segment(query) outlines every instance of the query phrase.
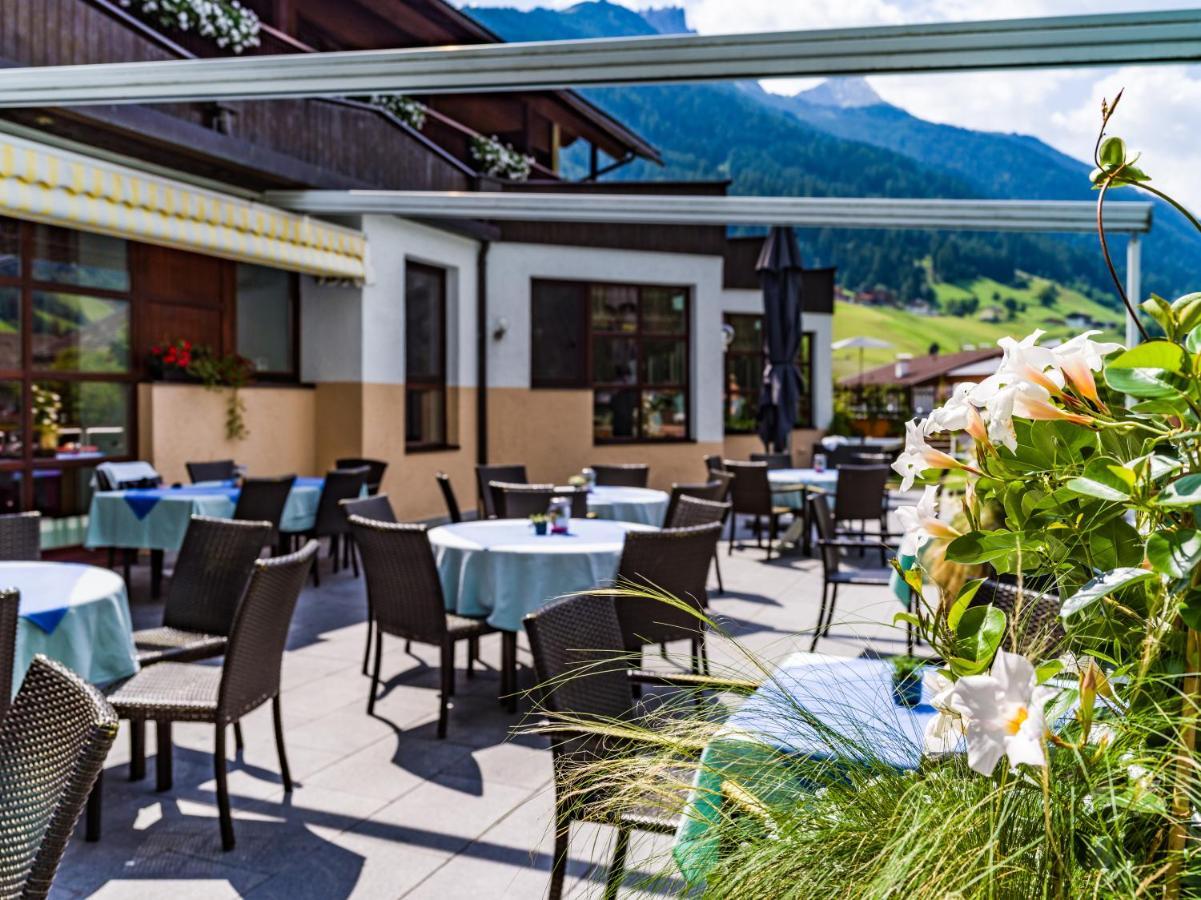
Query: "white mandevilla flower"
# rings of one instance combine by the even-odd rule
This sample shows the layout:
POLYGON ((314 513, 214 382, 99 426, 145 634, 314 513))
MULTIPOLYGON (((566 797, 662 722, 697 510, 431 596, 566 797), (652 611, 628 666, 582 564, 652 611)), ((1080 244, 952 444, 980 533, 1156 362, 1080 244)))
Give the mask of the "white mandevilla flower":
POLYGON ((938 710, 938 715, 928 721, 924 731, 924 753, 930 756, 940 756, 956 752, 964 736, 964 722, 962 716, 950 706, 950 699, 954 689, 954 684, 937 670, 931 668, 927 670, 923 677, 923 689, 933 707, 938 710))
POLYGON ((959 536, 960 532, 941 520, 938 513, 938 488, 932 484, 925 487, 922 498, 915 506, 899 506, 895 511, 902 525, 903 538, 900 547, 900 555, 905 556, 913 556, 921 546, 932 539, 951 540, 959 536))
POLYGON ((1112 342, 1098 342, 1091 340, 1092 336, 1101 332, 1092 330, 1079 335, 1052 349, 1052 353, 1059 367, 1069 382, 1081 396, 1096 403, 1100 402, 1093 373, 1102 369, 1105 357, 1125 347, 1121 344, 1112 342))
POLYGON ((929 420, 913 420, 906 423, 906 441, 904 449, 893 464, 892 468, 902 477, 901 490, 906 491, 910 489, 915 479, 928 469, 962 468, 963 464, 947 453, 930 446, 926 438, 932 432, 929 427, 929 420))
POLYGON ((1053 688, 1038 685, 1034 666, 1022 655, 999 650, 988 675, 967 676, 958 680, 948 699, 948 705, 966 720, 966 736, 969 767, 983 775, 991 775, 1002 755, 1008 757, 1012 770, 1021 764, 1043 767, 1046 763, 1044 739, 1046 729, 1044 705, 1057 692, 1053 688))

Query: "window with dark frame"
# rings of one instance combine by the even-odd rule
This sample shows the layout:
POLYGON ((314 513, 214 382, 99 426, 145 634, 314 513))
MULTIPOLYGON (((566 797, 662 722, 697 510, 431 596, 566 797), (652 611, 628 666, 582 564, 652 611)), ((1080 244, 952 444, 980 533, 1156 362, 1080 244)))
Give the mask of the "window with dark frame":
POLYGON ((446 313, 446 269, 406 260, 405 292, 406 446, 410 449, 443 447, 447 444, 446 313))
POLYGON ((236 275, 236 338, 237 352, 248 359, 254 367, 256 379, 268 381, 295 381, 298 376, 298 286, 296 273, 245 263, 238 263, 236 275))
MULTIPOLYGON (((729 313, 724 316, 725 323, 733 328, 733 338, 725 352, 724 427, 726 434, 750 434, 756 432, 758 407, 765 360, 763 351, 762 330, 762 315, 729 313)), ((802 387, 798 403, 796 428, 812 428, 814 419, 813 400, 813 360, 814 332, 805 331, 802 336, 798 362, 802 377, 802 387)))
POLYGON ((543 280, 535 279, 531 290, 531 385, 536 388, 592 388, 594 441, 598 443, 677 441, 690 438, 690 300, 688 288, 681 287, 543 280))

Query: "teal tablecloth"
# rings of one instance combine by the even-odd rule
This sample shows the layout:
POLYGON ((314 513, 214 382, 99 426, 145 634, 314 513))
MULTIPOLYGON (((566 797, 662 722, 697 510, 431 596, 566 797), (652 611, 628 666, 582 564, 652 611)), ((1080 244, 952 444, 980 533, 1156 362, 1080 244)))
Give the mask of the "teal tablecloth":
POLYGON ((837 470, 829 469, 819 472, 811 468, 769 470, 768 476, 772 489, 772 504, 779 506, 784 506, 793 509, 800 509, 804 507, 805 492, 808 487, 831 491, 837 487, 838 475, 837 470))
MULTIPOLYGON (((174 488, 141 489, 95 493, 91 501, 85 545, 90 548, 103 547, 138 548, 176 551, 181 547, 191 516, 198 515, 227 518, 233 515, 239 491, 232 483, 205 483, 174 488)), ((297 478, 286 502, 280 528, 285 531, 305 531, 313 525, 323 483, 322 478, 297 478)))
POLYGON ((677 831, 672 855, 689 885, 702 883, 717 860, 719 840, 712 827, 722 817, 722 783, 728 777, 767 803, 782 796, 789 801, 810 788, 778 762, 785 758, 853 760, 867 747, 874 761, 883 761, 900 770, 916 769, 921 763, 926 723, 938 712, 925 702, 913 709, 895 704, 892 697, 892 664, 886 660, 848 659, 799 652, 787 658, 776 672, 734 713, 704 751, 689 801, 677 831))
POLYGON ((662 527, 670 495, 665 492, 646 488, 611 486, 596 486, 589 492, 587 500, 588 511, 599 518, 662 527))
POLYGON ((100 684, 130 676, 138 670, 125 586, 120 576, 110 570, 78 564, 42 562, 1 562, 0 567, 0 588, 16 587, 21 595, 17 633, 14 672, 14 691, 18 687, 34 656, 39 653, 63 663, 89 682, 100 684))
POLYGON ((615 576, 627 532, 655 530, 651 526, 598 519, 571 520, 571 534, 536 536, 527 520, 503 519, 474 521, 436 527, 429 532, 448 610, 461 615, 483 617, 495 628, 519 632, 524 616, 557 597, 610 583, 615 576))

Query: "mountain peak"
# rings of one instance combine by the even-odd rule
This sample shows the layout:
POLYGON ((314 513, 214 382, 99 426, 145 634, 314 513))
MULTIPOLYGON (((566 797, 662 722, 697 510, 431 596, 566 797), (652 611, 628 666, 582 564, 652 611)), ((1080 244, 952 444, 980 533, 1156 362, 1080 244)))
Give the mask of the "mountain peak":
POLYGON ((685 11, 682 7, 671 6, 646 8, 637 12, 645 21, 659 32, 665 34, 681 34, 693 32, 687 25, 685 11))
POLYGON ((862 77, 846 77, 844 78, 828 79, 815 87, 797 94, 796 98, 814 105, 833 107, 845 109, 880 105, 886 103, 862 77))

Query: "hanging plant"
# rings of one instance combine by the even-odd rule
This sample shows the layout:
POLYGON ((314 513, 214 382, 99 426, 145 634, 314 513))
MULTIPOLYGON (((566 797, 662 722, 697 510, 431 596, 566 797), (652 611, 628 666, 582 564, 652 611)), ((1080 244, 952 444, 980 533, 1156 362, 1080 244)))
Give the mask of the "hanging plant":
POLYGON ((247 358, 235 353, 219 355, 206 346, 197 349, 188 368, 189 373, 200 379, 206 389, 216 391, 227 390, 225 428, 226 438, 231 441, 242 440, 250 434, 245 422, 245 405, 238 391, 249 383, 253 370, 253 364, 247 358))
POLYGON ((514 181, 524 181, 528 179, 534 162, 533 157, 520 153, 510 145, 504 144, 497 138, 478 135, 471 138, 471 154, 481 172, 490 176, 504 178, 514 181))
POLYGON ((213 41, 219 48, 232 50, 235 54, 259 45, 260 20, 256 14, 236 0, 119 0, 121 7, 131 8, 141 17, 171 29, 194 32, 213 41))
POLYGON ((412 128, 419 131, 423 128, 427 117, 425 105, 407 96, 394 95, 372 95, 367 101, 383 109, 412 128))

